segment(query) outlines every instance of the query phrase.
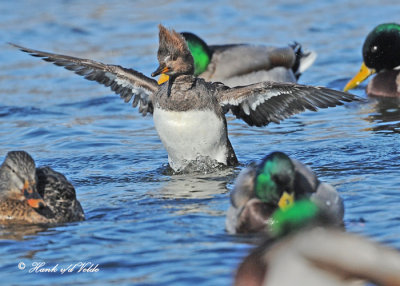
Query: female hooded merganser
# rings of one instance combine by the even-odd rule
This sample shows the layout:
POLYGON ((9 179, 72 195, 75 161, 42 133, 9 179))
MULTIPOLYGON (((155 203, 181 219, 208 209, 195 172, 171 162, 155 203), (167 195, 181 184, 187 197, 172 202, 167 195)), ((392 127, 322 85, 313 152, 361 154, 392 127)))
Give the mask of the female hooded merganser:
MULTIPOLYGON (((242 44, 214 45, 207 45, 201 38, 194 34, 189 32, 183 32, 182 35, 185 39, 189 49, 193 57, 195 70, 194 75, 208 81, 217 82, 221 82, 228 86, 242 86, 264 81, 291 82, 296 82, 302 73, 312 65, 318 55, 314 52, 303 53, 301 46, 297 43, 286 47, 282 47, 242 44)), ((158 82, 160 84, 168 80, 168 75, 162 74, 158 82)))
POLYGON ((79 202, 76 198, 75 190, 71 183, 62 174, 55 171, 49 167, 44 167, 36 168, 35 163, 31 156, 27 153, 23 151, 11 151, 7 155, 3 163, 0 167, 0 224, 40 224, 59 223, 84 220, 84 214, 81 206, 79 202))
POLYGON ((171 80, 159 86, 156 81, 134 70, 115 65, 108 65, 90 60, 38 51, 14 45, 23 51, 73 71, 89 80, 93 80, 110 87, 127 102, 134 98, 132 103, 135 108, 139 103, 139 111, 144 115, 148 113, 153 114, 156 129, 168 153, 169 165, 175 170, 183 170, 190 162, 205 158, 209 158, 225 165, 236 165, 238 161, 228 137, 225 114, 230 111, 238 118, 242 119, 251 126, 264 126, 271 122, 277 122, 308 109, 314 111, 318 108, 325 108, 343 104, 343 101, 351 101, 357 99, 354 95, 321 87, 316 87, 287 83, 263 82, 246 86, 230 88, 221 83, 212 83, 193 76, 194 70, 193 58, 182 35, 159 24, 159 43, 158 56, 159 66, 156 71, 152 73, 153 77, 164 73, 169 76, 171 80))
POLYGON ((279 152, 273 152, 265 157, 258 166, 254 163, 242 170, 237 179, 233 190, 231 193, 231 205, 227 213, 226 224, 226 228, 229 233, 254 233, 259 232, 268 233, 270 224, 274 222, 270 219, 272 213, 278 209, 285 209, 295 201, 306 198, 310 199, 336 219, 336 225, 343 225, 344 206, 343 202, 338 193, 331 185, 320 181, 312 170, 298 161, 290 158, 285 153, 279 152))
POLYGON ((369 33, 363 45, 362 52, 364 62, 363 60, 359 73, 352 79, 348 82, 344 89, 346 91, 356 87, 371 75, 376 73, 376 74, 367 85, 366 92, 369 96, 386 97, 400 97, 400 25, 393 23, 380 24, 369 33))
POLYGON ((331 224, 331 218, 313 203, 307 200, 297 202, 290 208, 286 210, 277 210, 272 219, 276 221, 271 230, 273 237, 265 240, 262 244, 251 252, 237 268, 234 286, 283 286, 302 285, 315 286, 324 285, 337 286, 364 285, 365 280, 371 282, 375 285, 396 286, 400 285, 400 254, 397 250, 386 247, 358 235, 347 233, 331 224))

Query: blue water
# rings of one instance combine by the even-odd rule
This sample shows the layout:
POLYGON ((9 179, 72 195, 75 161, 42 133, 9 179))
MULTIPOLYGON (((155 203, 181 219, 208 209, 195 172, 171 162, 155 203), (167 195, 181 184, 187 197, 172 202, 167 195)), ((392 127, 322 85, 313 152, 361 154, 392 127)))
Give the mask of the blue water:
POLYGON ((6 44, 12 42, 36 49, 74 55, 134 68, 148 75, 157 67, 156 56, 158 41, 157 24, 162 23, 179 31, 192 31, 212 44, 243 42, 284 45, 298 40, 304 48, 316 50, 319 55, 317 61, 300 79, 301 83, 326 86, 339 90, 357 72, 361 63, 361 46, 366 35, 373 27, 382 22, 399 21, 400 7, 397 1, 271 1, 261 4, 257 1, 197 1, 92 1, 17 1, 0 1, 0 159, 10 150, 23 149, 32 154, 38 165, 48 165, 65 174, 73 183, 86 214, 86 221, 46 229, 22 228, 0 231, 0 280, 3 285, 180 285, 229 285, 235 268, 251 247, 244 237, 228 235, 224 230, 225 212, 229 205, 229 193, 235 177, 243 166, 274 150, 281 150, 310 165, 322 179, 336 186, 345 201, 345 223, 348 231, 360 233, 400 249, 400 108, 398 102, 384 102, 366 98, 363 86, 353 92, 369 100, 364 103, 353 103, 340 107, 297 115, 279 125, 273 124, 264 128, 253 128, 229 116, 230 138, 242 166, 203 175, 170 175, 167 170, 167 154, 158 138, 151 117, 143 117, 104 86, 82 79, 70 72, 26 55, 6 44), (91 273, 28 273, 34 262, 45 262, 47 267, 65 268, 80 262, 98 264, 98 271, 91 273), (20 262, 25 264, 25 270, 17 269, 20 262))

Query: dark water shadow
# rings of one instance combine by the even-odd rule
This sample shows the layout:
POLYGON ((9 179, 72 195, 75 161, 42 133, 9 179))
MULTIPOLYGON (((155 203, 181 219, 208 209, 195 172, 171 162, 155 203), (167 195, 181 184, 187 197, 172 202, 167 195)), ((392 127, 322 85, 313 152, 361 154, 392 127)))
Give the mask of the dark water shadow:
POLYGON ((370 105, 371 107, 368 111, 369 114, 365 117, 363 119, 368 122, 372 123, 372 126, 363 130, 385 133, 400 133, 400 98, 382 98, 370 97, 370 105))

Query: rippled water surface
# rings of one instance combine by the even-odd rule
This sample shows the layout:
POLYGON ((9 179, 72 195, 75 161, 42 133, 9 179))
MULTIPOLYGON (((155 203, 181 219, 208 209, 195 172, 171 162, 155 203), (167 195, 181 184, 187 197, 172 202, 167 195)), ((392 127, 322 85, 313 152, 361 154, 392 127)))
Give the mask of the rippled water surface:
POLYGON ((234 169, 221 170, 211 174, 171 175, 167 167, 167 155, 155 131, 151 117, 143 117, 108 89, 96 83, 89 82, 65 70, 31 57, 6 44, 12 42, 33 48, 78 56, 134 68, 148 75, 157 67, 158 22, 181 31, 192 31, 213 44, 240 42, 286 44, 295 40, 318 52, 319 56, 315 64, 301 78, 299 82, 339 89, 358 71, 361 60, 361 46, 367 33, 380 22, 399 21, 400 7, 397 1, 269 1, 262 5, 259 1, 126 1, 0 1, 0 156, 2 161, 7 151, 23 148, 34 156, 38 165, 48 165, 65 174, 73 183, 88 220, 45 229, 23 228, 1 230, 0 281, 6 285, 126 285, 130 284, 147 285, 226 285, 231 283, 233 271, 250 248, 243 237, 230 236, 224 230, 225 212, 229 205, 229 193, 235 177, 243 166, 274 150, 281 150, 310 165, 322 179, 335 185, 344 199, 346 209, 345 222, 349 231, 361 233, 400 249, 400 147, 400 111, 398 102, 370 100, 365 96, 364 85, 353 92, 368 100, 364 103, 353 103, 340 107, 297 115, 279 125, 273 124, 264 128, 252 128, 230 116, 228 120, 231 141, 242 165, 234 169), (99 264, 97 273, 28 273, 33 262, 44 262, 59 269, 80 262, 99 264), (21 261, 27 266, 23 271, 17 267, 21 261))

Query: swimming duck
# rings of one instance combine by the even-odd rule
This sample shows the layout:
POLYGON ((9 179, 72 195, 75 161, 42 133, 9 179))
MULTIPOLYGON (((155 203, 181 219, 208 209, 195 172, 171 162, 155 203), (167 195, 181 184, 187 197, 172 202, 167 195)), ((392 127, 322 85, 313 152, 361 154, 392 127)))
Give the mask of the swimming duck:
MULTIPOLYGON (((243 44, 217 45, 207 45, 201 38, 194 34, 189 32, 183 32, 182 34, 194 59, 194 75, 212 82, 219 81, 230 87, 246 85, 264 81, 295 82, 304 71, 312 65, 318 55, 314 52, 303 53, 301 46, 297 43, 286 47, 279 47, 243 44)), ((160 84, 168 80, 168 75, 162 74, 158 82, 160 84)))
POLYGON ((260 232, 268 234, 269 227, 272 222, 270 219, 272 213, 278 209, 284 209, 299 199, 308 198, 335 217, 337 225, 341 225, 343 221, 344 209, 343 202, 337 191, 330 185, 324 182, 320 182, 314 172, 307 166, 281 152, 274 152, 264 157, 260 164, 252 163, 239 174, 236 180, 235 185, 230 195, 231 201, 231 205, 228 210, 226 220, 226 228, 229 233, 255 233, 260 232))
POLYGON ((11 151, 7 155, 4 161, 0 167, 0 224, 39 224, 58 223, 84 220, 84 214, 81 206, 79 202, 76 198, 75 190, 71 183, 67 181, 64 175, 55 171, 49 167, 44 167, 36 168, 35 163, 31 156, 26 151, 11 151))
POLYGON ((352 89, 357 86, 371 75, 376 73, 376 76, 371 79, 366 88, 366 93, 371 96, 386 97, 400 97, 400 40, 400 25, 393 23, 386 23, 377 26, 369 33, 362 47, 363 62, 360 70, 358 74, 346 84, 344 91, 352 89))
POLYGON ((310 202, 302 201, 294 204, 292 208, 285 211, 279 210, 272 216, 276 223, 274 227, 274 238, 266 240, 246 257, 237 269, 234 286, 276 286, 307 285, 311 286, 324 285, 346 286, 363 285, 366 280, 377 285, 393 286, 400 285, 400 254, 397 250, 389 248, 358 235, 347 233, 330 225, 330 218, 325 214, 321 214, 320 209, 310 202))
POLYGON ((73 71, 89 80, 93 80, 110 87, 128 103, 133 97, 132 106, 139 106, 139 111, 144 115, 148 113, 152 114, 156 129, 161 140, 168 153, 168 160, 172 170, 179 171, 192 162, 197 162, 207 158, 228 166, 236 165, 238 161, 228 137, 225 114, 230 111, 251 126, 264 126, 271 122, 278 122, 294 114, 300 113, 306 109, 316 111, 317 107, 324 108, 343 104, 344 101, 356 100, 356 96, 322 87, 316 87, 287 83, 263 82, 246 86, 230 88, 221 83, 212 83, 193 76, 194 70, 193 58, 182 35, 159 24, 159 44, 158 55, 159 67, 152 73, 153 77, 163 73, 169 76, 171 80, 159 86, 156 81, 134 70, 115 65, 108 65, 90 60, 38 51, 14 45, 25 52, 73 71))

